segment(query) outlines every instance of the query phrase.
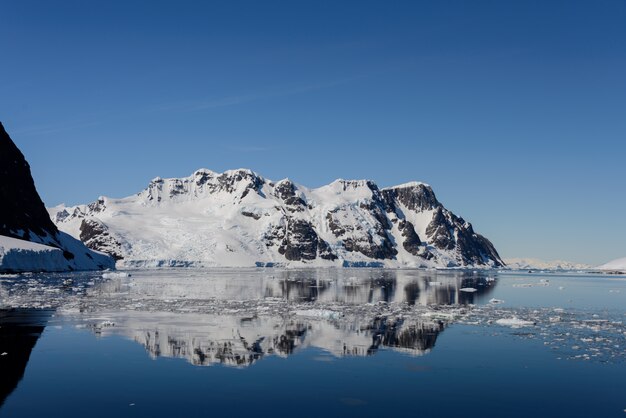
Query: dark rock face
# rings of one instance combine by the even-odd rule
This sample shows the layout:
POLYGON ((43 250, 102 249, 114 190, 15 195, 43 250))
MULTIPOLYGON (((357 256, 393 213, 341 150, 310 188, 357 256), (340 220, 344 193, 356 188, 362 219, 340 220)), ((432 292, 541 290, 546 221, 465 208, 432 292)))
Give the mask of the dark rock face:
POLYGON ((402 232, 402 235, 405 239, 403 243, 403 247, 411 254, 415 255, 419 255, 422 248, 420 239, 416 232, 412 223, 405 220, 401 220, 398 225, 398 229, 402 232))
POLYGON ((295 191, 296 191, 295 185, 289 180, 285 180, 276 185, 275 189, 275 193, 277 197, 281 199, 287 205, 287 209, 291 212, 301 212, 305 210, 306 204, 302 198, 296 195, 295 191))
MULTIPOLYGON (((351 207, 337 207, 326 214, 326 221, 328 227, 335 237, 342 239, 344 250, 351 252, 359 252, 368 257, 380 260, 387 259, 392 259, 398 254, 389 231, 393 225, 387 216, 387 205, 379 189, 373 182, 368 181, 364 184, 371 192, 371 198, 360 202, 358 206, 365 217, 364 223, 354 223, 342 221, 346 216, 351 207), (364 225, 370 226, 367 229, 364 225)), ((362 186, 360 182, 352 181, 342 181, 343 190, 362 186)))
POLYGON ((396 250, 388 237, 384 238, 381 243, 375 243, 371 234, 367 233, 366 237, 366 241, 360 240, 356 240, 352 238, 347 238, 343 243, 345 250, 352 252, 357 251, 368 257, 380 260, 387 259, 393 259, 397 254, 397 250, 396 250))
POLYGON ((437 199, 431 187, 423 183, 382 190, 388 213, 394 213, 401 218, 405 216, 399 208, 403 206, 406 210, 420 212, 434 210, 432 218, 426 229, 426 236, 420 238, 415 231, 414 226, 403 219, 398 222, 398 227, 404 238, 403 246, 409 253, 429 260, 435 258, 434 254, 421 244, 425 242, 436 249, 446 251, 456 251, 459 265, 482 265, 490 263, 496 267, 504 265, 493 245, 484 237, 474 232, 471 225, 445 208, 437 199))
POLYGON ((284 255, 286 259, 291 261, 312 260, 316 259, 318 255, 318 247, 320 250, 320 258, 333 260, 337 258, 332 252, 329 245, 324 241, 320 239, 310 222, 301 219, 287 218, 287 223, 283 237, 282 243, 278 249, 279 253, 284 255))
POLYGON ((318 247, 319 257, 326 260, 335 260, 339 258, 333 253, 333 252, 329 244, 325 241, 320 238, 318 238, 318 247))
POLYGON ((455 246, 454 229, 451 223, 445 215, 441 207, 439 207, 433 216, 433 217, 426 230, 427 235, 431 238, 431 242, 436 248, 444 250, 452 250, 455 246))
POLYGON ((83 220, 80 226, 80 239, 88 248, 108 254, 116 260, 120 260, 123 259, 121 245, 115 238, 111 236, 106 225, 92 218, 88 219, 83 219, 83 220))
POLYGON ((258 193, 261 189, 264 183, 263 179, 259 177, 251 171, 247 170, 238 170, 233 173, 223 173, 217 177, 219 186, 216 188, 219 190, 224 190, 232 194, 237 185, 242 182, 247 183, 240 198, 243 199, 251 190, 258 193))
POLYGON ((57 228, 51 220, 44 204, 38 194, 30 171, 30 167, 23 155, 13 142, 0 122, 0 203, 0 235, 8 236, 21 239, 30 240, 30 235, 44 236, 46 235, 55 236, 58 232, 57 228), (20 230, 25 231, 25 235, 18 234, 20 230))
POLYGON ((432 245, 439 249, 448 250, 457 249, 463 263, 468 265, 475 264, 479 265, 484 264, 491 260, 496 267, 504 265, 493 245, 489 240, 473 231, 473 226, 440 206, 435 213, 426 231, 432 245))
POLYGON ((384 197, 389 206, 393 208, 395 202, 398 202, 404 205, 408 210, 420 212, 426 210, 431 210, 442 206, 440 202, 437 199, 431 187, 424 184, 416 184, 418 185, 386 189, 383 191, 384 197))
MULTIPOLYGON (((468 228, 462 230, 457 239, 457 245, 460 247, 462 258, 472 264, 482 264, 490 260, 500 260, 499 255, 492 243, 486 238, 474 232, 470 223, 468 228)), ((503 266, 501 262, 498 266, 503 266)))

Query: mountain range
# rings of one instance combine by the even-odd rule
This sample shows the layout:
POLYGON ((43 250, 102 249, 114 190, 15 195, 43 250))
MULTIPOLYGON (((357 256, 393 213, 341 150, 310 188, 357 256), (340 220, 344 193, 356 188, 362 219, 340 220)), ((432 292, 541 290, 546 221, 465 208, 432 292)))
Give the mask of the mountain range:
POLYGON ((186 178, 155 178, 140 193, 121 199, 102 197, 88 204, 68 207, 61 205, 47 210, 56 227, 82 241, 89 248, 109 254, 117 260, 118 267, 210 266, 323 266, 408 267, 497 267, 505 265, 491 242, 475 232, 471 224, 447 209, 438 201, 431 187, 425 183, 413 182, 382 189, 370 180, 337 180, 322 187, 311 189, 288 180, 272 181, 248 169, 231 170, 219 173, 201 168, 186 178))

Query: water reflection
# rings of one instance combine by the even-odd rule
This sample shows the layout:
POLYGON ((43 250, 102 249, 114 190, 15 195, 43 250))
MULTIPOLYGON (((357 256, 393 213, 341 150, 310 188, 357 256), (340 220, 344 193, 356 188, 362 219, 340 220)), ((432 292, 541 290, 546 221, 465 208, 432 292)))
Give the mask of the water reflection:
POLYGON ((438 335, 444 328, 444 322, 436 319, 422 320, 412 320, 395 317, 376 317, 372 319, 341 321, 326 320, 321 318, 289 318, 274 316, 247 318, 234 315, 210 315, 180 314, 168 315, 143 312, 133 312, 126 315, 114 314, 107 317, 114 326, 102 327, 98 335, 123 335, 142 345, 152 357, 173 357, 184 358, 194 365, 222 364, 236 366, 247 366, 267 355, 286 357, 301 349, 308 347, 319 348, 336 357, 373 355, 382 347, 405 352, 415 355, 421 355, 434 347, 438 335))
MULTIPOLYGON (((66 275, 34 275, 0 281, 1 302, 6 306, 53 307, 64 318, 92 330, 97 336, 120 335, 133 340, 145 347, 152 357, 181 357, 196 365, 225 364, 244 367, 268 355, 287 356, 302 348, 317 347, 334 356, 371 355, 384 348, 420 355, 432 349, 439 334, 464 305, 485 302, 497 281, 487 272, 361 269, 282 270, 278 269, 226 269, 222 270, 148 270, 125 273, 108 273, 102 277, 89 273, 66 275), (446 306, 454 309, 441 311, 446 306)), ((11 334, 13 339, 32 346, 10 350, 24 354, 22 372, 31 349, 45 325, 40 314, 19 314, 23 323, 21 328, 1 328, 11 334), (37 329, 28 328, 30 316, 40 321, 37 329), (17 334, 24 330, 24 339, 17 334)))
POLYGON ((140 272, 130 277, 118 277, 97 283, 80 301, 80 312, 94 316, 89 325, 99 335, 122 335, 143 345, 152 357, 180 357, 196 365, 225 364, 235 366, 247 366, 268 355, 287 356, 304 347, 318 347, 335 356, 362 356, 371 355, 384 348, 420 355, 432 349, 439 334, 451 318, 448 314, 436 315, 438 307, 476 303, 493 289, 496 281, 485 273, 408 271, 402 270, 313 270, 191 271, 183 273, 170 271, 140 272))
POLYGON ((9 309, 0 311, 0 369, 2 373, 0 380, 0 408, 4 403, 5 399, 11 394, 21 380, 23 376, 33 348, 43 331, 52 311, 39 309, 9 309))

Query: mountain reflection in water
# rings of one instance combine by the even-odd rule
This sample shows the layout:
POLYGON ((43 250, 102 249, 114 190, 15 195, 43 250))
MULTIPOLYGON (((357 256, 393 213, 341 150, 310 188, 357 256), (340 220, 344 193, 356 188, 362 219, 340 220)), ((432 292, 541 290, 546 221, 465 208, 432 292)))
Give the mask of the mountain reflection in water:
POLYGON ((140 271, 130 277, 119 277, 97 283, 80 299, 78 320, 82 320, 100 336, 121 335, 142 344, 152 357, 171 357, 184 358, 194 365, 224 364, 240 367, 250 365, 267 355, 288 356, 300 348, 319 347, 334 356, 367 356, 384 347, 418 356, 432 349, 439 334, 449 321, 445 312, 437 316, 437 308, 453 305, 459 309, 487 295, 497 282, 484 273, 411 271, 403 270, 328 270, 276 270, 190 271, 186 274, 163 271, 140 271), (460 291, 464 288, 475 288, 474 292, 460 291))

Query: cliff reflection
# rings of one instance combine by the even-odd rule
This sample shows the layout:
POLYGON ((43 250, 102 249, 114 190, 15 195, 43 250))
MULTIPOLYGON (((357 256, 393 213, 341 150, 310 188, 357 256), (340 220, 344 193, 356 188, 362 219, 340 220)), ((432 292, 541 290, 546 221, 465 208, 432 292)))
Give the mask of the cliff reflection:
POLYGON ((34 309, 9 309, 0 311, 0 370, 2 374, 0 380, 0 407, 18 385, 23 376, 32 351, 45 327, 48 320, 52 313, 52 310, 34 309))

